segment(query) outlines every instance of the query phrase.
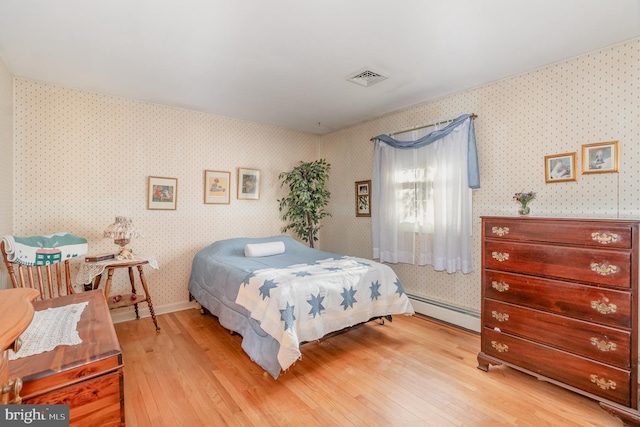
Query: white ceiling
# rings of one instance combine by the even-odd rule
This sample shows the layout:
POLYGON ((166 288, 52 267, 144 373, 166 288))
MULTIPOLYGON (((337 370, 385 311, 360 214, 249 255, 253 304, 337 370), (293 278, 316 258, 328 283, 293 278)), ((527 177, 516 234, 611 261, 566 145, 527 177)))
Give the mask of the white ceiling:
POLYGON ((394 111, 635 38, 640 36, 640 0, 194 0, 0 0, 0 56, 15 76, 289 128, 319 134, 341 129, 394 111), (347 76, 366 67, 391 76, 386 80, 367 88, 345 81, 347 76))

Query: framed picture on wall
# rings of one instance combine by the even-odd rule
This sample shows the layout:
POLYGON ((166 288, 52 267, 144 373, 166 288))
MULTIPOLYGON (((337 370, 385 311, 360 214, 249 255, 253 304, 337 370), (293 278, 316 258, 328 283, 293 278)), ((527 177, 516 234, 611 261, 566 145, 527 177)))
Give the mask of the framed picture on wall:
POLYGON ((356 208, 356 217, 371 217, 371 202, 370 198, 371 186, 371 180, 361 181, 355 182, 356 208))
POLYGON ((545 183, 557 183, 562 182, 577 181, 576 168, 576 152, 568 153, 545 156, 545 183))
POLYGON ((148 179, 148 196, 147 209, 154 210, 176 210, 177 204, 177 178, 173 178, 149 176, 148 179))
POLYGON ((220 171, 204 170, 204 204, 230 204, 230 195, 231 173, 224 171, 220 171))
POLYGON ((603 173, 613 173, 618 172, 619 164, 619 152, 618 141, 613 141, 609 142, 606 142, 587 144, 582 145, 582 160, 583 164, 582 173, 584 174, 603 173))
POLYGON ((258 200, 260 196, 261 172, 262 171, 254 169, 238 168, 237 199, 258 200))

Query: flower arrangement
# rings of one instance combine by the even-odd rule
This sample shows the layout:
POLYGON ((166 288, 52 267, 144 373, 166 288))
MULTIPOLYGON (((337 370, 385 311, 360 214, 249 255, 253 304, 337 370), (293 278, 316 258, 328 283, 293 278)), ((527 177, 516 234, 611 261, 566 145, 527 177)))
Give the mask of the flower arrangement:
POLYGON ((519 203, 520 203, 521 207, 517 212, 521 215, 527 215, 530 213, 530 209, 528 205, 530 202, 536 198, 536 193, 531 191, 527 192, 514 193, 513 199, 519 203))

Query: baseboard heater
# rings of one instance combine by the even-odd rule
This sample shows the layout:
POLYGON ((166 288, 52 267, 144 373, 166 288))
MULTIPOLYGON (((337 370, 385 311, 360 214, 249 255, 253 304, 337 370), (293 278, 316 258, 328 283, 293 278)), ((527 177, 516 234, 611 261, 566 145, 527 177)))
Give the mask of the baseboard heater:
POLYGON ((475 332, 480 332, 480 312, 429 299, 411 294, 407 294, 413 306, 416 313, 465 329, 475 332))

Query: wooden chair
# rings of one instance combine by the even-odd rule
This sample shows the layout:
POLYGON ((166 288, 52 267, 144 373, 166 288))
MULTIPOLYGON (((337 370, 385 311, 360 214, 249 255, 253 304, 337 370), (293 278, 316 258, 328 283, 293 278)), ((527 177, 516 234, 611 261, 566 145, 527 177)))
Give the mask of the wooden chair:
POLYGON ((14 262, 9 261, 5 249, 5 243, 0 241, 0 249, 12 283, 14 288, 33 288, 40 292, 39 299, 46 299, 75 293, 71 279, 69 260, 59 261, 42 266, 27 266, 14 262))

